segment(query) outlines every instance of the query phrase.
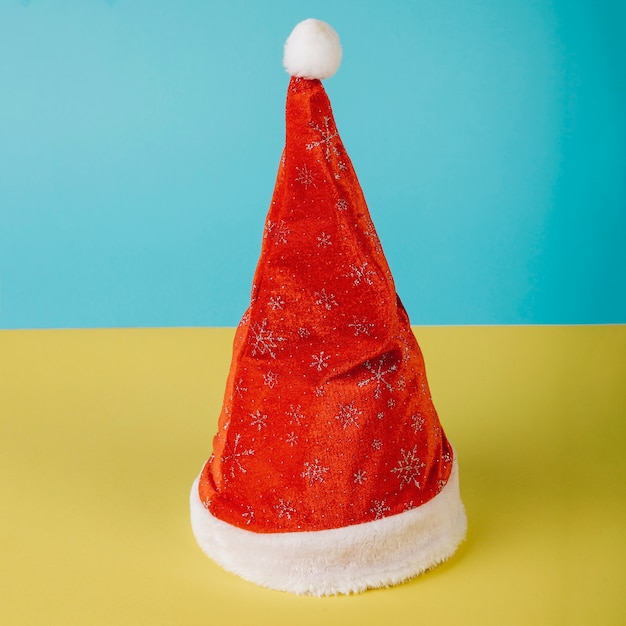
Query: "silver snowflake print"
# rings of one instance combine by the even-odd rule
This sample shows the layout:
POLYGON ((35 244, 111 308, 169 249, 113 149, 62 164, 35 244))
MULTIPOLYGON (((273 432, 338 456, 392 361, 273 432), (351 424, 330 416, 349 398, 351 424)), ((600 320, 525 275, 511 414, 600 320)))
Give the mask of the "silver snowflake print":
POLYGON ((365 317, 360 319, 353 315, 353 322, 347 326, 354 329, 354 337, 361 335, 361 334, 369 336, 371 329, 375 327, 373 323, 369 323, 365 317))
POLYGON ((306 144, 306 149, 311 150, 318 147, 323 147, 326 161, 330 161, 332 153, 337 156, 340 154, 333 140, 339 137, 338 131, 336 129, 332 132, 330 124, 331 118, 324 115, 323 122, 324 127, 322 128, 314 122, 309 122, 309 126, 319 133, 321 137, 319 141, 316 141, 306 144))
POLYGON ((234 390, 236 395, 242 398, 244 393, 248 391, 247 387, 243 386, 244 381, 241 377, 235 384, 234 390))
POLYGON ((318 247, 326 248, 332 245, 331 239, 331 235, 324 232, 322 232, 317 238, 318 243, 318 247))
POLYGON ((362 413, 361 411, 354 406, 354 400, 349 403, 339 403, 338 408, 338 413, 334 418, 340 421, 344 429, 350 426, 359 426, 358 419, 362 413))
POLYGON ((417 455, 417 445, 415 445, 411 451, 407 450, 401 449, 401 457, 398 461, 396 467, 391 470, 400 480, 400 487, 401 491, 407 485, 414 484, 419 490, 420 484, 418 480, 425 465, 417 455))
POLYGON ((367 480, 366 476, 367 472, 362 470, 359 470, 353 474, 354 480, 353 482, 357 484, 361 485, 367 480))
POLYGON ((377 252, 381 253, 383 252, 379 237, 374 225, 370 218, 366 216, 365 220, 366 222, 364 230, 364 234, 370 239, 373 246, 377 252))
POLYGON ((361 387, 365 386, 372 382, 375 383, 374 397, 379 400, 383 388, 385 388, 392 393, 393 387, 386 378, 390 373, 397 370, 397 365, 393 364, 388 366, 384 365, 390 353, 384 353, 375 366, 370 360, 364 362, 364 367, 369 371, 368 378, 359 382, 357 386, 361 387))
POLYGON ((303 327, 298 329, 298 334, 300 338, 306 338, 310 336, 310 331, 307 329, 303 327))
POLYGON ((372 441, 372 449, 377 451, 381 450, 382 446, 382 441, 377 439, 376 439, 372 441))
POLYGON ((271 297, 268 302, 269 307, 273 310, 278 310, 282 309, 285 303, 283 299, 278 295, 271 297))
POLYGON ((254 518, 254 512, 251 506, 247 504, 247 508, 246 512, 242 513, 242 517, 246 519, 246 524, 249 525, 254 518))
POLYGON ((440 478, 437 482, 437 491, 439 492, 443 490, 443 489, 446 485, 447 484, 445 480, 441 479, 440 478))
POLYGON ((410 501, 405 503, 403 507, 404 511, 408 511, 413 509, 415 506, 413 500, 410 501))
POLYGON ((384 417, 384 412, 380 412, 377 414, 377 418, 380 420, 382 420, 384 417))
POLYGON ((442 456, 444 463, 448 464, 452 462, 452 457, 450 453, 448 452, 444 452, 443 457, 442 456))
POLYGON ((285 412, 287 416, 291 418, 291 422, 296 422, 299 426, 305 418, 305 416, 302 412, 302 407, 300 404, 296 405, 291 404, 289 410, 285 412))
POLYGON ((264 383, 267 386, 271 389, 272 389, 277 385, 278 381, 278 375, 270 370, 265 374, 263 375, 264 383))
POLYGON ((303 185, 307 189, 311 186, 316 186, 314 177, 312 172, 308 168, 305 163, 302 168, 295 166, 298 173, 295 180, 303 185))
POLYGON ((244 474, 248 472, 242 464, 240 459, 244 457, 255 455, 253 449, 240 450, 241 433, 237 433, 230 454, 221 457, 222 464, 225 466, 230 464, 230 469, 229 471, 230 477, 234 479, 237 471, 239 471, 244 474))
POLYGON ((325 394, 325 388, 320 386, 315 388, 314 393, 316 397, 323 397, 325 394))
POLYGON ((422 431, 425 423, 424 417, 419 412, 411 416, 412 423, 411 426, 415 434, 420 431, 422 431))
POLYGON ((346 199, 338 199, 336 203, 336 206, 337 210, 343 211, 347 211, 348 209, 348 203, 346 199))
POLYGON ((297 511, 293 508, 291 500, 285 500, 281 498, 278 504, 274 506, 275 509, 278 513, 279 520, 284 517, 291 521, 292 515, 297 511))
POLYGON ((325 287, 319 292, 314 292, 315 301, 314 301, 316 305, 324 306, 327 310, 331 310, 334 306, 338 306, 338 303, 336 302, 334 294, 327 294, 325 287))
POLYGON ((391 408, 395 407, 395 400, 392 398, 391 397, 388 401, 387 405, 390 409, 391 408))
POLYGON ((268 417, 266 414, 261 414, 258 409, 253 413, 249 413, 249 417, 251 418, 250 426, 254 427, 256 426, 260 432, 262 428, 267 426, 266 422, 268 417))
POLYGON ((410 360, 410 349, 408 340, 404 337, 400 336, 396 338, 403 344, 403 355, 402 359, 404 363, 410 360))
POLYGON ((277 244, 287 244, 290 231, 286 224, 284 220, 282 220, 279 222, 273 222, 268 220, 266 227, 266 236, 268 236, 277 244))
POLYGON ((294 431, 290 432, 292 433, 288 433, 285 439, 286 443, 290 445, 292 447, 297 444, 298 440, 298 436, 296 435, 294 431))
POLYGON ((329 471, 329 467, 323 467, 321 463, 317 458, 312 462, 304 462, 304 470, 301 474, 302 477, 308 480, 309 485, 312 486, 316 482, 324 482, 324 474, 329 471))
POLYGON ((369 511, 375 515, 375 519, 381 519, 386 516, 384 514, 390 511, 390 507, 386 505, 386 501, 384 498, 382 501, 376 500, 371 501, 372 507, 369 511))
POLYGON ((370 277, 375 275, 375 272, 367 268, 368 264, 367 262, 363 262, 362 264, 358 266, 353 264, 350 265, 351 272, 346 276, 353 278, 353 282, 354 286, 358 286, 364 283, 370 285, 374 285, 370 277))
POLYGON ((275 335, 274 331, 267 329, 267 319, 263 319, 261 323, 256 323, 251 326, 251 335, 249 339, 253 344, 252 351, 252 356, 256 356, 257 352, 262 355, 268 354, 272 358, 276 359, 276 349, 279 343, 285 341, 285 338, 281 337, 275 335))
POLYGON ((319 373, 322 371, 322 368, 327 368, 328 364, 327 361, 331 358, 328 356, 324 356, 324 351, 321 351, 319 355, 312 355, 313 362, 309 365, 312 367, 315 367, 319 373))
POLYGON ((398 379, 397 384, 398 389, 402 389, 402 390, 406 388, 406 382, 404 376, 400 376, 398 379))

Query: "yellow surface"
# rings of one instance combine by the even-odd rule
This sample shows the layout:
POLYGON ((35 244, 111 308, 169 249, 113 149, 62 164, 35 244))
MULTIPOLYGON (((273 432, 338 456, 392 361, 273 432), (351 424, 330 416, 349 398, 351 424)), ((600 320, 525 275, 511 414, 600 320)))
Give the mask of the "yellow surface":
POLYGON ((351 597, 304 598, 258 588, 220 570, 197 549, 188 521, 188 487, 209 454, 229 362, 232 329, 0 331, 0 623, 4 625, 169 625, 358 624, 605 625, 626 623, 626 326, 600 327, 521 327, 415 328, 425 355, 433 394, 446 431, 458 450, 462 494, 469 514, 468 540, 450 562, 405 585, 351 597))

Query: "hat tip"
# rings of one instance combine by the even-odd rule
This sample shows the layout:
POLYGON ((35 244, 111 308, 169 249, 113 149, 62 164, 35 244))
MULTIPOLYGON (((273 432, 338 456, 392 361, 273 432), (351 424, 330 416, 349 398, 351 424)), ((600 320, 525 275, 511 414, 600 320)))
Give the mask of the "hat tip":
POLYGON ((285 42, 283 64, 287 72, 292 76, 310 79, 323 79, 328 78, 335 74, 340 65, 342 57, 342 49, 337 32, 328 24, 317 19, 309 18, 297 24, 285 42))

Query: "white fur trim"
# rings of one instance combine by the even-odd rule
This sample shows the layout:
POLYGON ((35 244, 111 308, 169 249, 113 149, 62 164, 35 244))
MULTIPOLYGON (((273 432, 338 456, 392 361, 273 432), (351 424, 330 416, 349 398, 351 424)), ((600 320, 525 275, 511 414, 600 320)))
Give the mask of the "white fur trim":
POLYGON ((331 26, 322 21, 310 18, 297 24, 285 43, 283 64, 289 75, 311 79, 325 79, 335 74, 340 65, 342 57, 342 50, 338 34, 331 26))
POLYGON ((192 528, 198 542, 204 552, 225 569, 261 586, 302 594, 319 595, 346 594, 400 583, 433 567, 451 556, 465 536, 467 525, 466 516, 459 492, 456 458, 447 484, 439 494, 420 507, 382 519, 336 529, 316 531, 275 533, 255 533, 228 524, 214 517, 201 503, 198 493, 198 478, 193 484, 190 501, 192 528))

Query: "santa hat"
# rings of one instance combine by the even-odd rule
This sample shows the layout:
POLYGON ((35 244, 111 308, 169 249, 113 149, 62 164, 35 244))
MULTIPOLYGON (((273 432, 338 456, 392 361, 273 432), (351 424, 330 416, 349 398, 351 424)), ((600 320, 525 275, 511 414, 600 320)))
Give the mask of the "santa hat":
POLYGON ((262 586, 304 594, 322 595, 353 592, 400 583, 451 557, 466 533, 466 517, 459 493, 456 456, 442 429, 429 392, 422 355, 395 287, 354 170, 338 133, 328 98, 320 81, 337 71, 342 53, 337 34, 329 25, 311 18, 297 25, 285 44, 284 64, 291 76, 286 102, 286 142, 268 215, 250 303, 236 331, 231 366, 212 454, 190 491, 192 527, 201 548, 224 568, 262 586))

